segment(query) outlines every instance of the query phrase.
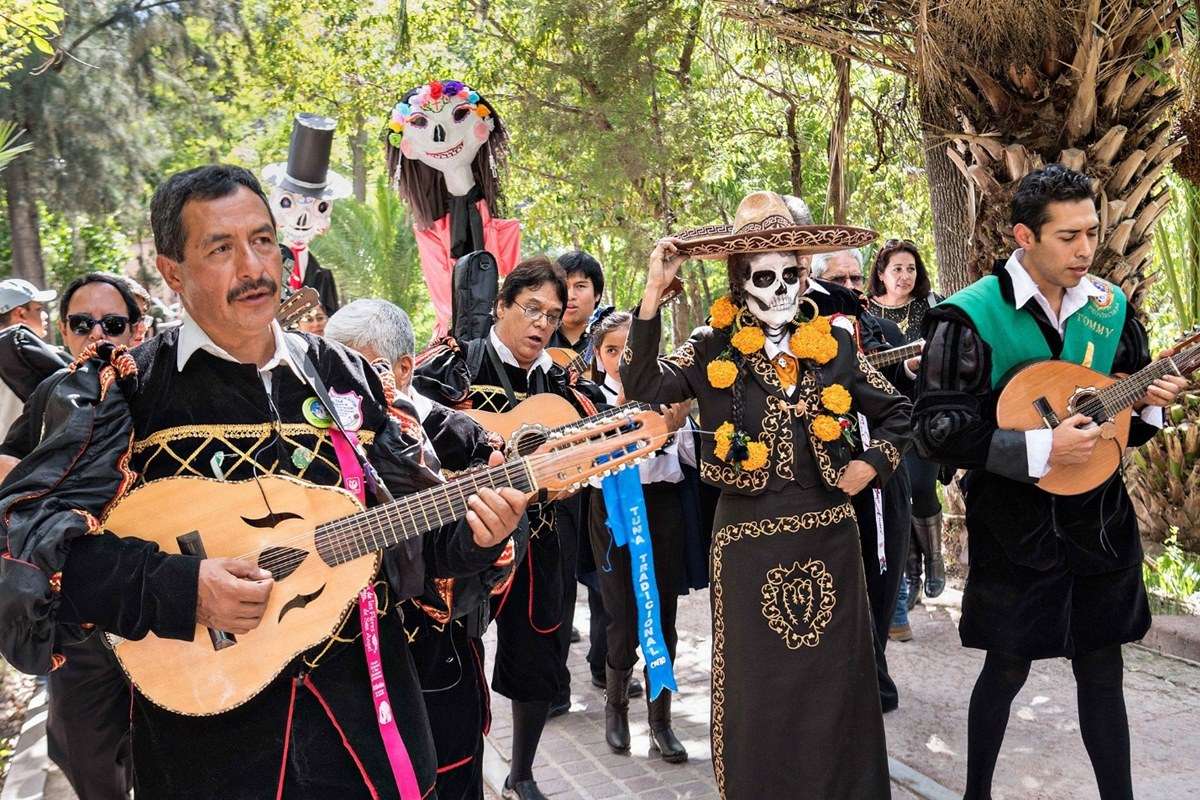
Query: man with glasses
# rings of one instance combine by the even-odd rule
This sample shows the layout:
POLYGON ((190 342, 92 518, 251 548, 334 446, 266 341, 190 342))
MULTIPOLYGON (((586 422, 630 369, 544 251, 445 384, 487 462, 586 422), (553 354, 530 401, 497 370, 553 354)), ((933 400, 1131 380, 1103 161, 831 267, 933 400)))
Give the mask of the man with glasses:
POLYGON ((864 285, 862 254, 856 248, 833 253, 819 254, 813 257, 812 270, 812 275, 827 282, 840 285, 857 293, 861 293, 864 285))
MULTIPOLYGON (((420 393, 449 406, 497 412, 508 412, 529 395, 550 392, 567 399, 584 416, 592 415, 603 399, 598 387, 555 365, 545 350, 561 321, 569 298, 563 269, 548 259, 539 256, 518 264, 504 280, 496 305, 494 326, 486 337, 461 344, 450 338, 419 357, 413 384, 420 393)), ((573 517, 563 504, 577 502, 577 498, 529 507, 530 541, 511 582, 493 601, 498 637, 492 688, 512 701, 513 739, 510 772, 503 791, 504 798, 542 800, 544 796, 533 779, 532 765, 551 704, 563 689, 561 669, 567 639, 559 633, 564 620, 562 555, 559 528, 573 517)))

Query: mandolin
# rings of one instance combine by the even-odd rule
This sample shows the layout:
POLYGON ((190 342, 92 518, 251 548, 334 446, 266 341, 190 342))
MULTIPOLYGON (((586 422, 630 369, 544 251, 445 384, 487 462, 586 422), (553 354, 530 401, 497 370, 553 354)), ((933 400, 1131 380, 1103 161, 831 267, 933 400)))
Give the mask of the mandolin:
POLYGON ((890 366, 921 354, 925 343, 925 340, 918 340, 908 344, 890 349, 877 351, 866 355, 867 361, 877 369, 890 366))
POLYGON ((1125 378, 1114 378, 1074 363, 1056 360, 1038 362, 1017 371, 1002 391, 996 410, 998 427, 1002 429, 1026 431, 1042 428, 1054 429, 1063 420, 1077 413, 1091 417, 1094 424, 1101 425, 1102 433, 1089 462, 1079 465, 1054 467, 1036 483, 1040 489, 1056 495, 1074 495, 1089 491, 1105 483, 1118 469, 1128 440, 1132 417, 1130 410, 1156 379, 1168 375, 1188 376, 1200 367, 1200 332, 1193 332, 1145 368, 1125 378))
POLYGON ((359 591, 376 578, 383 549, 464 517, 468 497, 483 487, 512 487, 531 496, 546 491, 572 491, 594 476, 637 463, 655 452, 668 435, 664 418, 649 410, 573 427, 570 433, 553 434, 536 453, 493 467, 479 467, 451 481, 364 511, 354 496, 339 487, 316 486, 282 474, 229 483, 194 477, 178 477, 149 482, 121 499, 104 519, 103 528, 117 535, 152 541, 165 552, 245 559, 271 572, 276 582, 260 625, 248 634, 233 635, 197 627, 192 642, 148 636, 138 641, 112 637, 114 652, 132 684, 149 699, 166 710, 185 715, 213 715, 235 708, 256 696, 297 656, 335 635, 355 603, 359 591))

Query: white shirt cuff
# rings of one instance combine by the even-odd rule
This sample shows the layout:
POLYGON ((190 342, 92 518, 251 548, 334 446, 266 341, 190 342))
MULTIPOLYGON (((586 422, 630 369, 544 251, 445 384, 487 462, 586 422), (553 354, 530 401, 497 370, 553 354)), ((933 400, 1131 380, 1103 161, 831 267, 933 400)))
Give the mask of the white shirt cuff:
POLYGON ((1164 427, 1164 409, 1160 406, 1149 405, 1142 409, 1140 413, 1140 418, 1146 423, 1160 429, 1164 427))
POLYGON ((1025 431, 1028 473, 1031 478, 1039 479, 1049 472, 1049 462, 1053 441, 1053 430, 1046 428, 1025 431))

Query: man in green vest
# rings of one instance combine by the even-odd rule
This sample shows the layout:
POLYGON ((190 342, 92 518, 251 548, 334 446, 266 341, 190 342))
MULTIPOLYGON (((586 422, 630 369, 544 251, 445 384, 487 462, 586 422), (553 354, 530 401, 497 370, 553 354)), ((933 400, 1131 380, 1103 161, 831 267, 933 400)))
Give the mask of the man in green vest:
MULTIPOLYGON (((1121 644, 1140 639, 1149 628, 1150 615, 1141 574, 1142 553, 1136 519, 1119 472, 1101 487, 1077 496, 1056 496, 1039 489, 1035 482, 1052 468, 1087 463, 1102 431, 1085 416, 1072 415, 1055 428, 1025 432, 997 428, 996 403, 1007 380, 1022 365, 1048 359, 1068 360, 1107 374, 1132 373, 1150 362, 1147 337, 1120 288, 1089 274, 1100 228, 1089 177, 1053 164, 1024 177, 1012 201, 1013 236, 1020 248, 986 277, 932 309, 926 319, 926 349, 914 409, 915 443, 923 456, 953 468, 963 468, 970 565, 959 630, 963 645, 987 651, 971 700, 968 727, 967 800, 987 798, 1013 700, 1024 684, 1033 659, 1068 657, 1076 677, 1081 734, 1095 772, 1101 799, 1133 799, 1128 725, 1123 694, 1121 644)), ((1129 446, 1144 444, 1162 426, 1162 411, 1186 385, 1184 378, 1170 377, 1157 381, 1134 407, 1129 446)))

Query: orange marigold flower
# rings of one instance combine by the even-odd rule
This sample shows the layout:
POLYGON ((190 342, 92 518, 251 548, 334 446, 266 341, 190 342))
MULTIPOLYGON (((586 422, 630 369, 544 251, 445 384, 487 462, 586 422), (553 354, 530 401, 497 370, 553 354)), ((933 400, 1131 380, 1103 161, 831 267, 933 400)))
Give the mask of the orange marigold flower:
POLYGON ((748 456, 741 463, 742 470, 752 471, 760 469, 766 465, 767 461, 767 448, 764 443, 757 441, 747 443, 748 456))
POLYGON ((732 443, 732 439, 734 432, 734 428, 732 422, 724 422, 715 432, 714 438, 715 442, 715 455, 722 461, 726 460, 732 443))
POLYGON ((732 324, 737 314, 737 310, 728 296, 717 299, 711 306, 709 312, 711 326, 715 328, 722 329, 727 327, 732 324))
POLYGON ((844 414, 848 412, 851 406, 852 399, 850 393, 841 385, 836 383, 827 387, 822 391, 821 400, 824 407, 835 414, 844 414))
POLYGON ((824 316, 818 315, 808 323, 812 328, 823 334, 830 334, 832 330, 832 325, 828 316, 824 316))
POLYGON ((842 435, 842 428, 836 419, 828 415, 822 414, 815 417, 811 427, 813 434, 822 441, 829 442, 836 440, 842 435))
POLYGON ((721 389, 731 387, 735 381, 738 373, 737 366, 731 361, 723 359, 716 359, 709 363, 706 368, 707 377, 711 385, 715 388, 721 389))
POLYGON ((745 355, 749 355, 761 349, 765 342, 765 335, 762 329, 756 326, 746 326, 738 330, 731 340, 732 345, 745 355))

